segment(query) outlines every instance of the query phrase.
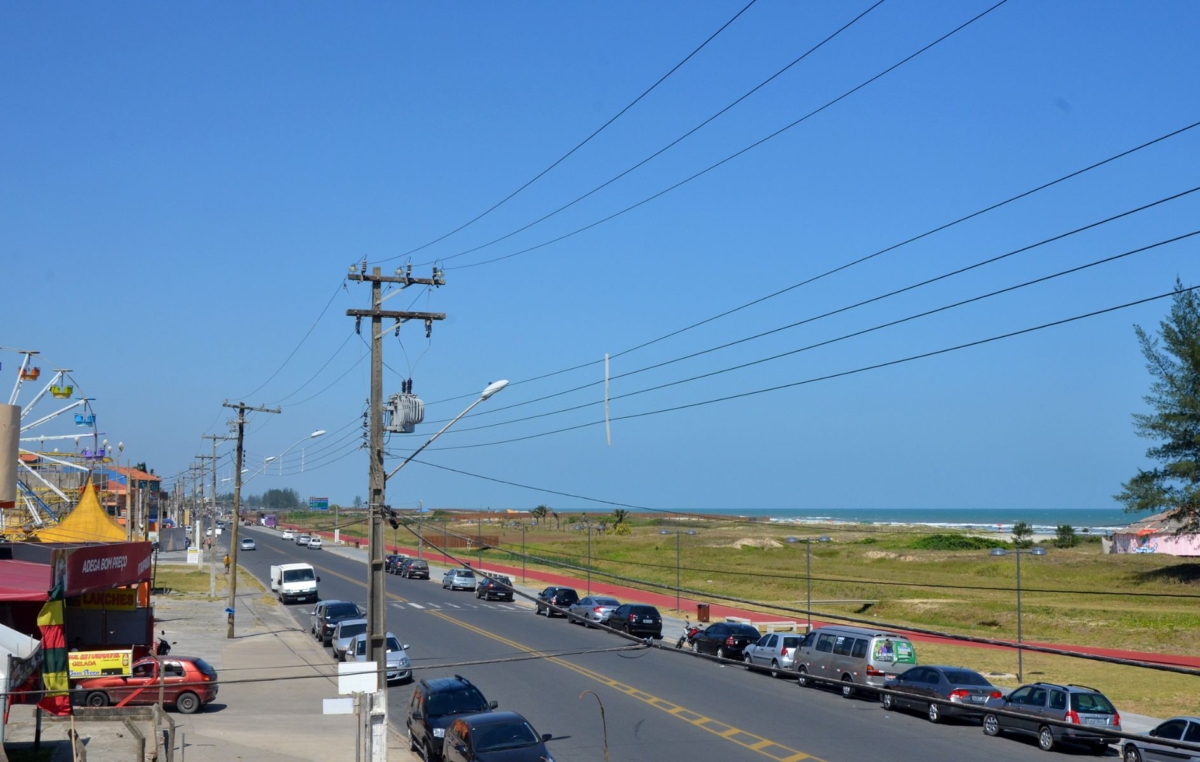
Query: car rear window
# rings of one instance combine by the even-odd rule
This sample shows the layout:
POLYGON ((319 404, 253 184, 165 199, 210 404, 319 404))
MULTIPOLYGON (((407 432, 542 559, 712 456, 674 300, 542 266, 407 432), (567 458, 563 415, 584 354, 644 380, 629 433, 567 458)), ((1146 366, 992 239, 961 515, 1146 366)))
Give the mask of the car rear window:
POLYGON ((749 625, 734 624, 730 626, 730 634, 737 636, 745 636, 752 637, 756 640, 761 637, 761 633, 755 628, 749 625))
POLYGON ((792 636, 790 637, 784 637, 783 642, 783 646, 790 649, 799 647, 802 640, 802 638, 798 636, 792 636))
POLYGON ((618 601, 614 599, 608 598, 597 598, 593 600, 595 601, 596 605, 605 606, 616 606, 620 605, 618 601))
POLYGON ((217 679, 217 672, 211 665, 201 658, 194 658, 193 663, 200 672, 211 679, 217 679))
POLYGON ((457 572, 457 576, 467 578, 474 578, 475 576, 473 572, 464 570, 460 570, 457 572))
POLYGON ((343 638, 352 638, 360 634, 365 634, 367 625, 363 623, 361 624, 342 624, 340 630, 340 636, 343 638))
POLYGON ((651 606, 631 606, 629 610, 631 614, 635 614, 642 617, 656 617, 660 615, 657 609, 651 606))
POLYGON ((428 562, 421 560, 417 561, 413 561, 409 564, 411 568, 420 569, 428 569, 428 562))
POLYGON ((1071 709, 1077 712, 1102 713, 1112 714, 1116 711, 1114 707, 1106 697, 1097 693, 1073 693, 1071 696, 1071 709))
POLYGON ((984 677, 973 671, 969 670, 944 670, 945 677, 950 683, 958 685, 989 686, 990 684, 984 677))

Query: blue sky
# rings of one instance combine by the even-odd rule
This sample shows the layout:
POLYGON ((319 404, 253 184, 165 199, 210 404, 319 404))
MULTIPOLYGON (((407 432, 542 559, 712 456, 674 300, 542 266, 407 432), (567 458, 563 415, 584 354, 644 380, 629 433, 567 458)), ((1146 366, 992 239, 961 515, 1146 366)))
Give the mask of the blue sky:
MULTIPOLYGON (((94 403, 106 435, 166 476, 185 468, 229 418, 223 399, 283 405, 281 416, 257 416, 247 429, 250 468, 319 428, 331 433, 289 453, 282 469, 251 480, 249 491, 284 486, 345 502, 366 494, 367 454, 355 448, 368 385, 364 348, 345 309, 367 307, 369 288, 343 280, 351 261, 390 259, 425 277, 436 259, 448 269, 445 288, 399 295, 388 304, 448 313, 429 341, 415 324, 384 340, 388 394, 409 374, 429 407, 417 434, 391 437, 389 452, 409 451, 465 406, 490 380, 521 380, 596 361, 803 280, 1200 120, 1200 52, 1194 41, 1200 10, 1194 3, 1009 2, 934 48, 778 137, 664 196, 583 233, 500 262, 463 268, 562 236, 659 192, 831 101, 992 5, 887 0, 810 57, 665 154, 562 213, 488 248, 454 257, 527 224, 633 165, 710 116, 870 6, 761 0, 613 125, 528 189, 462 232, 408 256, 401 256, 473 218, 553 162, 652 84, 743 7, 741 3, 469 4, 7 4, 0 9, 0 254, 9 296, 0 301, 0 346, 42 350, 46 366, 67 366, 94 403)), ((1131 326, 1155 326, 1170 304, 1163 300, 1034 334, 888 368, 709 405, 614 422, 611 447, 601 426, 492 445, 601 419, 600 386, 506 410, 499 409, 603 379, 602 364, 507 388, 423 453, 422 461, 521 484, 651 508, 1102 507, 1145 460, 1129 421, 1148 385, 1131 326)), ((1200 127, 1040 193, 822 280, 612 361, 612 374, 632 371, 825 313, 1194 188, 1200 163, 1200 127)), ((1113 306, 1200 282, 1196 237, 985 301, 767 363, 612 402, 613 417, 650 412, 865 367, 1113 306)), ((1200 192, 922 288, 760 339, 613 381, 614 396, 793 350, 1200 229, 1200 192)), ((603 508, 596 504, 411 464, 388 487, 392 505, 603 508)), ((19 358, 3 350, 0 378, 8 388, 19 358)))

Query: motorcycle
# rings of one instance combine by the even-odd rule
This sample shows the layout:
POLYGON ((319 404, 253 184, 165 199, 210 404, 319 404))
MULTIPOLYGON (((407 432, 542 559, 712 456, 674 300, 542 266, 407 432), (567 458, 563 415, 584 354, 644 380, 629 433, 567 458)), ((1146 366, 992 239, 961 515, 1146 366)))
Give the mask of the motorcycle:
POLYGON ((158 641, 156 647, 155 655, 160 656, 165 656, 169 654, 171 649, 171 644, 165 639, 165 631, 163 631, 161 636, 158 641))
POLYGON ((678 640, 675 646, 678 649, 683 648, 685 644, 691 644, 693 637, 704 629, 699 623, 693 624, 689 621, 685 619, 685 633, 678 640))

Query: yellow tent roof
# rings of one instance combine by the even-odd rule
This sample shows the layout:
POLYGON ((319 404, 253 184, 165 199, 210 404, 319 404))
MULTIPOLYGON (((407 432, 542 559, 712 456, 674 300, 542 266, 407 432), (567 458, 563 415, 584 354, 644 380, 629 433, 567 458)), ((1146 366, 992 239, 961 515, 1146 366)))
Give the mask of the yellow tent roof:
POLYGON ((90 480, 85 486, 83 494, 77 506, 55 526, 41 531, 36 534, 37 539, 43 542, 76 543, 99 542, 118 542, 127 540, 125 529, 108 515, 100 505, 90 480))

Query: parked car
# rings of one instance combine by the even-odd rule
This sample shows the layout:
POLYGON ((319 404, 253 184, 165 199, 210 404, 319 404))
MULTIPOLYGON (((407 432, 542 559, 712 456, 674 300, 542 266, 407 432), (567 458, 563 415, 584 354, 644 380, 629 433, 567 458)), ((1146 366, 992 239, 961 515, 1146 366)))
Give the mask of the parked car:
POLYGON ((239 541, 239 549, 245 551, 252 551, 256 550, 256 543, 254 539, 250 538, 244 538, 239 541))
POLYGON ((535 614, 545 614, 548 618, 558 614, 551 606, 555 606, 561 609, 566 609, 580 600, 577 593, 573 588, 552 586, 544 589, 537 597, 535 614))
POLYGON ((924 712, 930 722, 938 723, 944 717, 980 717, 989 700, 1003 698, 1003 694, 982 675, 969 668, 937 665, 913 667, 887 683, 885 687, 896 692, 881 694, 881 702, 885 710, 900 709, 912 709, 924 712), (941 699, 952 703, 941 704, 927 700, 932 698, 941 699))
POLYGON ((1158 743, 1155 739, 1178 741, 1200 745, 1200 717, 1185 716, 1168 719, 1145 734, 1145 740, 1135 740, 1127 739, 1122 742, 1121 755, 1124 762, 1156 762, 1160 760, 1175 762, 1200 762, 1200 750, 1189 750, 1158 743))
POLYGON ((1118 737, 1107 734, 1103 730, 1121 731, 1120 715, 1110 701, 1098 690, 1073 684, 1063 685, 1040 682, 1017 688, 1007 696, 988 700, 987 708, 1004 710, 1019 715, 1014 717, 989 712, 984 715, 983 728, 985 735, 996 736, 1006 731, 1035 736, 1040 748, 1048 752, 1064 741, 1091 747, 1094 751, 1102 752, 1107 745, 1119 741, 1118 737), (1041 721, 1046 718, 1072 723, 1080 728, 1047 724, 1041 721))
POLYGON ((357 604, 349 601, 333 600, 328 600, 317 603, 310 615, 310 633, 324 644, 328 645, 334 629, 338 622, 348 619, 361 618, 364 614, 357 604))
POLYGON ((336 624, 330 639, 330 644, 336 661, 345 661, 348 648, 355 637, 366 632, 368 623, 366 619, 360 618, 343 619, 336 624))
POLYGON ((485 576, 477 584, 475 589, 477 598, 488 600, 501 600, 514 601, 514 596, 511 579, 507 576, 497 575, 485 576))
POLYGON ((408 703, 405 722, 407 726, 410 749, 426 760, 433 760, 441 757, 446 729, 456 717, 487 712, 498 707, 496 702, 487 700, 477 687, 465 678, 457 675, 451 677, 419 680, 408 703))
POLYGON ((745 624, 725 622, 718 622, 697 633, 691 640, 694 650, 698 653, 706 653, 729 659, 741 659, 745 647, 760 640, 761 634, 755 627, 745 624))
POLYGON ((304 546, 308 545, 311 540, 310 535, 306 534, 301 534, 295 537, 295 542, 297 545, 304 546))
POLYGON ((747 646, 742 653, 745 663, 771 668, 771 677, 779 677, 781 670, 794 670, 794 660, 795 654, 804 636, 800 634, 790 633, 766 633, 757 642, 747 646))
POLYGON ((418 559, 409 561, 403 565, 400 571, 400 576, 411 579, 421 579, 430 580, 430 574, 428 562, 422 559, 418 559))
MULTIPOLYGON (((386 678, 388 682, 408 680, 412 678, 411 662, 407 654, 408 644, 401 645, 398 639, 393 633, 389 632, 385 636, 386 648, 386 678)), ((366 662, 369 658, 368 651, 368 637, 365 632, 354 637, 347 650, 352 656, 347 656, 346 661, 366 662)))
POLYGON ((389 554, 385 556, 385 572, 394 574, 397 570, 396 567, 406 556, 399 554, 389 554))
MULTIPOLYGON (((215 700, 218 690, 218 675, 215 669, 200 657, 171 656, 162 658, 164 702, 184 714, 192 714, 201 710, 203 706, 215 700)), ((133 662, 130 676, 105 676, 80 680, 76 686, 88 707, 103 707, 129 699, 127 705, 151 705, 157 703, 159 678, 155 661, 152 657, 133 662), (139 687, 142 691, 134 695, 139 687)))
POLYGON ((322 538, 319 536, 313 535, 310 539, 307 545, 309 549, 322 549, 323 543, 322 538))
POLYGON ((806 635, 795 658, 798 685, 822 685, 826 687, 840 683, 843 696, 850 699, 863 689, 885 687, 886 683, 917 664, 916 651, 910 640, 898 634, 869 628, 841 626, 818 627, 806 635), (818 682, 810 676, 826 679, 818 682))
POLYGON ((662 639, 662 617, 655 607, 648 605, 627 603, 619 606, 613 610, 605 621, 608 626, 639 637, 652 637, 656 639, 662 639))
POLYGON ((289 529, 282 530, 281 539, 286 540, 295 540, 295 533, 289 529))
POLYGON ((443 749, 443 759, 447 762, 554 762, 554 758, 546 748, 545 743, 553 738, 550 734, 540 735, 524 717, 514 712, 490 712, 460 717, 452 722, 446 731, 443 749))
POLYGON ((575 616, 570 618, 570 621, 590 627, 594 624, 605 623, 611 613, 621 605, 617 599, 605 596, 586 596, 570 606, 568 611, 575 616))
POLYGON ((475 575, 471 570, 463 569, 449 569, 443 577, 442 584, 443 589, 457 590, 474 590, 476 586, 476 579, 475 575))

